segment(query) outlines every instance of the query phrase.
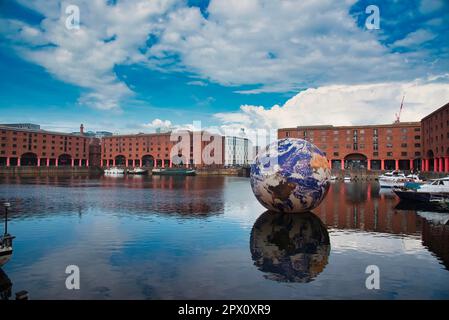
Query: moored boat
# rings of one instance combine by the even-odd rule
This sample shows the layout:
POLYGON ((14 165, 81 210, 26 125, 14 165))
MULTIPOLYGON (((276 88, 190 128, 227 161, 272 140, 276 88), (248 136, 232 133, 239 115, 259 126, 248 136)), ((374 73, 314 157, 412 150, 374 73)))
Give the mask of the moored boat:
POLYGON ((125 173, 125 169, 117 168, 118 167, 113 167, 111 168, 105 169, 104 172, 105 175, 123 175, 125 173))
POLYGON ((444 178, 431 180, 429 183, 419 185, 412 188, 394 188, 393 190, 396 195, 402 200, 414 201, 425 202, 436 202, 440 203, 445 204, 449 203, 449 176, 444 178))
POLYGON ((398 170, 394 170, 394 171, 384 173, 378 177, 378 180, 381 188, 395 188, 404 187, 406 183, 410 182, 419 183, 423 183, 423 182, 419 177, 418 175, 414 174, 410 174, 406 176, 403 172, 398 170))
POLYGON ((127 174, 142 175, 144 175, 148 173, 148 170, 141 168, 132 168, 134 169, 129 169, 127 170, 127 174))
POLYGON ((192 176, 196 175, 196 170, 192 169, 184 168, 156 168, 152 170, 152 174, 155 175, 175 175, 192 176))

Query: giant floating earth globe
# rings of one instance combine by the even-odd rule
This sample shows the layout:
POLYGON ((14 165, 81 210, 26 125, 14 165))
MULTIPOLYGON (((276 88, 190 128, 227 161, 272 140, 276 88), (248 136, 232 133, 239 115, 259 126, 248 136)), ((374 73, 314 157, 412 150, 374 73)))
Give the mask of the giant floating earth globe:
POLYGON ((254 163, 251 166, 251 187, 256 197, 261 204, 268 209, 279 212, 292 213, 306 212, 318 206, 327 194, 330 184, 331 170, 324 153, 314 145, 307 141, 301 139, 285 138, 276 141, 270 144, 256 156, 254 163))
POLYGON ((296 282, 305 283, 314 280, 326 267, 331 248, 330 243, 329 234, 325 226, 317 216, 309 212, 298 214, 291 214, 279 213, 267 211, 258 218, 254 225, 251 233, 250 248, 254 263, 260 271, 265 273, 264 277, 268 279, 283 282, 296 282))

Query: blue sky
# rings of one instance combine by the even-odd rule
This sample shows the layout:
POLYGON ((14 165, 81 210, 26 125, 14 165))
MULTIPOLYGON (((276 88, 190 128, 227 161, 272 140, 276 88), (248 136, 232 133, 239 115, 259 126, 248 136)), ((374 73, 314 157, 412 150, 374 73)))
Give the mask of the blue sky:
POLYGON ((225 128, 270 128, 308 124, 348 124, 392 121, 403 94, 407 96, 403 120, 415 120, 449 101, 449 5, 447 1, 349 1, 337 3, 329 0, 306 2, 302 1, 230 0, 216 0, 88 1, 0 0, 0 122, 32 122, 42 124, 44 128, 68 131, 76 130, 81 122, 90 130, 109 130, 115 132, 153 131, 156 126, 178 126, 201 120, 204 126, 216 125, 225 128), (76 4, 80 12, 80 29, 71 31, 64 25, 68 15, 64 11, 68 4, 76 4), (368 16, 364 9, 374 4, 380 9, 380 29, 368 30, 364 24, 368 16))

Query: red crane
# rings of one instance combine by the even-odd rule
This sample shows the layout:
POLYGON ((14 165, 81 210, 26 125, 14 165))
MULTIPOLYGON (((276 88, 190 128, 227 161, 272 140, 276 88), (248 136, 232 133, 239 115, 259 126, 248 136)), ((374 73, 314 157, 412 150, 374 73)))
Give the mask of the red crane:
POLYGON ((405 94, 402 99, 402 101, 400 107, 399 112, 395 114, 396 118, 395 123, 399 123, 400 122, 400 118, 403 107, 403 101, 404 103, 405 94))

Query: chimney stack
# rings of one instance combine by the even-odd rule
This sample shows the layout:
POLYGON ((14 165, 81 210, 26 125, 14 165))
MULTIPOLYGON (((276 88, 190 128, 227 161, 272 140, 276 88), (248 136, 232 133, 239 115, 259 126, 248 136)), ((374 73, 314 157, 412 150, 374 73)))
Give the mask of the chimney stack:
POLYGON ((84 127, 82 123, 80 126, 80 134, 83 135, 84 135, 84 127))

